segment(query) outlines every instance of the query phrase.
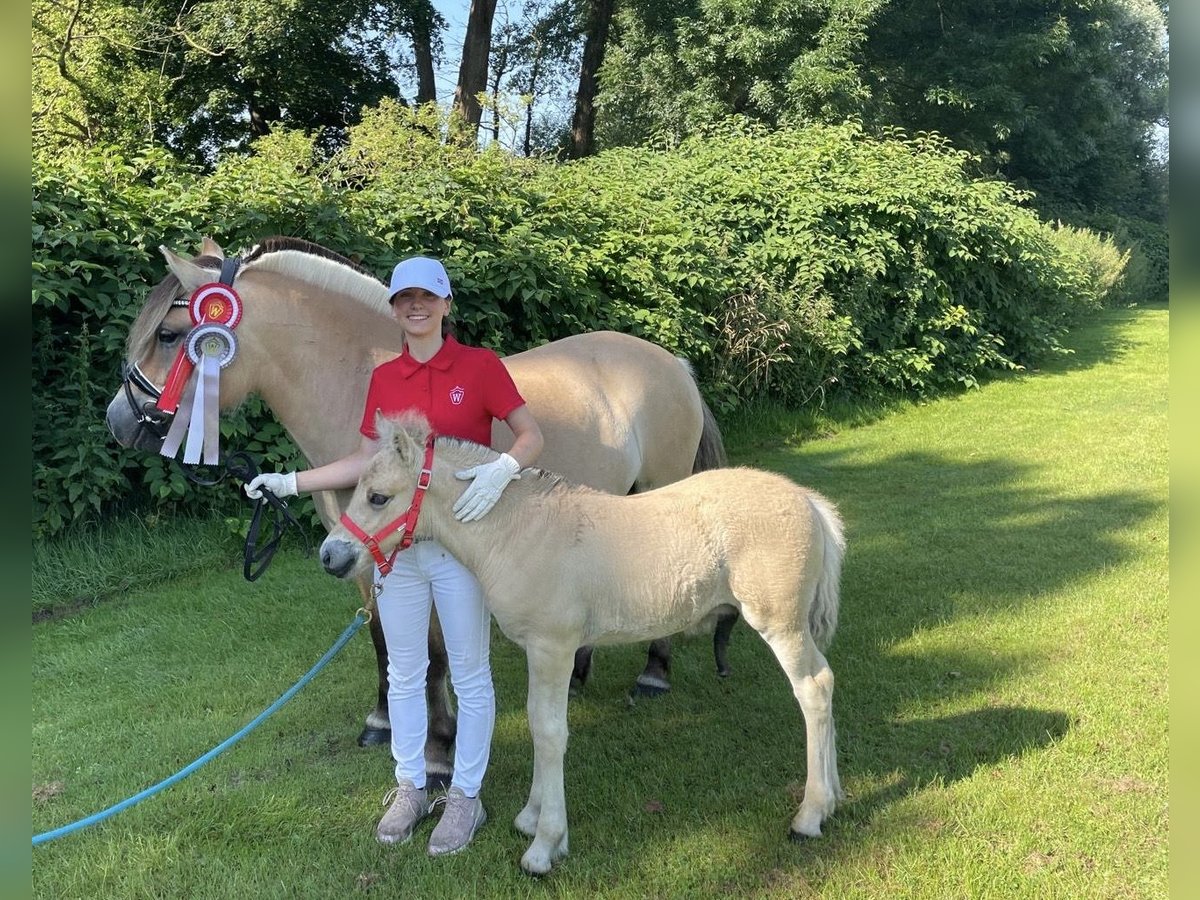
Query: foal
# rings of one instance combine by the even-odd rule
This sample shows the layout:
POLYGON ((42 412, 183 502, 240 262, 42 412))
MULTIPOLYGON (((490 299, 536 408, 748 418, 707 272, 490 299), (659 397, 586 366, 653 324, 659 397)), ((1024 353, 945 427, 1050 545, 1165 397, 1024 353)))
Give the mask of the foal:
POLYGON ((634 642, 682 631, 731 604, 764 639, 785 671, 806 722, 807 772, 804 799, 791 823, 792 837, 815 836, 841 796, 831 705, 834 677, 821 651, 835 631, 844 543, 840 518, 828 500, 778 475, 751 469, 715 469, 643 494, 619 497, 572 485, 538 469, 526 469, 485 519, 470 523, 457 523, 450 510, 464 486, 453 473, 494 457, 496 451, 454 438, 434 438, 424 417, 410 414, 380 423, 381 449, 366 468, 341 523, 322 544, 321 559, 328 572, 343 578, 360 574, 407 538, 436 538, 479 578, 499 628, 526 651, 529 677, 527 712, 534 745, 534 769, 528 802, 515 819, 516 828, 533 839, 520 864, 530 874, 544 874, 569 849, 562 766, 567 740, 567 700, 575 648, 582 645, 634 642))

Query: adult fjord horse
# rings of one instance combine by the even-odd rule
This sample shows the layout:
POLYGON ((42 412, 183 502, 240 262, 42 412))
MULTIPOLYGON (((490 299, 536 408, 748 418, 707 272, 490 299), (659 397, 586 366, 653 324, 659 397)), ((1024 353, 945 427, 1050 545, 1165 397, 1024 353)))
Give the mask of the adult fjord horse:
POLYGON ((514 820, 518 830, 533 838, 520 863, 530 874, 543 874, 569 849, 562 760, 567 746, 567 700, 574 649, 581 644, 638 641, 692 627, 731 603, 767 643, 789 680, 806 725, 807 773, 803 800, 791 823, 792 837, 817 836, 841 795, 832 714, 833 675, 821 651, 836 630, 844 541, 841 520, 829 500, 774 473, 745 468, 710 470, 640 495, 617 497, 569 484, 560 477, 526 468, 483 521, 457 523, 450 509, 464 488, 453 473, 496 457, 495 451, 467 441, 433 437, 424 417, 411 413, 380 422, 381 446, 364 471, 343 520, 321 545, 322 564, 340 578, 368 572, 405 538, 435 538, 478 576, 496 623, 527 655, 529 681, 527 711, 534 748, 534 769, 528 802, 514 820))
MULTIPOLYGON (((402 351, 402 331, 389 312, 386 286, 345 258, 307 241, 276 237, 262 241, 244 254, 233 285, 243 302, 236 357, 220 375, 220 406, 233 408, 254 391, 261 396, 314 467, 354 450, 369 374, 376 365, 402 351)), ((546 438, 540 463, 594 489, 617 494, 646 491, 722 463, 723 451, 719 432, 685 363, 655 345, 627 335, 605 332, 572 336, 504 359, 546 438)), ((217 243, 206 239, 197 258, 187 260, 163 248, 170 274, 153 289, 128 334, 126 378, 107 409, 108 426, 121 445, 156 452, 161 448, 166 423, 154 404, 191 325, 188 310, 180 304, 201 284, 216 281, 225 255, 217 243)), ((448 697, 446 657, 435 623, 430 635, 428 768, 432 778, 449 772, 455 724, 448 697)), ((378 695, 359 743, 388 742, 386 646, 375 616, 370 627, 378 664, 378 695)), ((651 644, 647 666, 636 682, 646 694, 668 688, 669 640, 651 644)), ((350 491, 315 494, 317 509, 327 529, 336 524, 350 491)), ((492 446, 505 450, 513 440, 507 428, 497 423, 492 446)), ((590 648, 580 650, 575 673, 581 683, 590 665, 590 648)), ((732 618, 718 626, 718 640, 727 637, 732 618)), ((370 578, 358 582, 368 604, 370 578)))

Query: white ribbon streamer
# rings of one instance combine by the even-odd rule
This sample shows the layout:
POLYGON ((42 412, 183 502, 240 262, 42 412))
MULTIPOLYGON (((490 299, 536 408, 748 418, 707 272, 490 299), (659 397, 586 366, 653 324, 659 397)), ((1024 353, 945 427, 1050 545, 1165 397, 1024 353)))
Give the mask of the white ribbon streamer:
POLYGON ((189 336, 186 350, 195 362, 194 374, 183 394, 179 406, 180 412, 187 407, 191 412, 186 416, 177 414, 169 429, 160 452, 165 457, 174 458, 183 444, 183 463, 193 465, 200 463, 202 457, 205 465, 219 464, 219 374, 221 369, 230 362, 236 353, 236 339, 232 331, 223 325, 206 323, 194 329, 189 336))
MULTIPOLYGON (((177 413, 173 419, 160 452, 163 457, 174 458, 177 454, 184 437, 188 429, 189 418, 177 413)), ((179 405, 179 409, 191 407, 194 390, 194 381, 189 381, 182 394, 179 405)))

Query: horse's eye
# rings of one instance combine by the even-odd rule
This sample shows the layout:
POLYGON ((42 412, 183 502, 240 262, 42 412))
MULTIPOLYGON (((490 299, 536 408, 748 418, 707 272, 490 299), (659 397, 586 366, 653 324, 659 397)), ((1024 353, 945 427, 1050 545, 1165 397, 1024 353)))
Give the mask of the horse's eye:
POLYGON ((385 506, 390 500, 392 497, 375 492, 373 492, 368 495, 368 502, 374 507, 379 508, 385 506))
POLYGON ((156 337, 158 341, 163 344, 168 345, 175 343, 180 337, 180 332, 167 327, 159 327, 156 337))

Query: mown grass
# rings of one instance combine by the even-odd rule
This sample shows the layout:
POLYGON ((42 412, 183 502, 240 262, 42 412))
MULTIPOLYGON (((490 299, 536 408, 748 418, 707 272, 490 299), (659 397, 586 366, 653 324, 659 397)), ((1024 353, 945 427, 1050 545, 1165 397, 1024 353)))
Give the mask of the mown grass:
MULTIPOLYGON (((422 843, 385 850, 371 836, 392 768, 386 749, 361 750, 352 743, 374 692, 370 642, 357 638, 311 686, 245 741, 178 786, 100 825, 35 849, 31 882, 38 897, 598 896, 603 897, 1157 897, 1166 895, 1168 814, 1167 737, 1167 310, 1110 311, 1072 337, 1075 355, 1026 376, 1004 379, 957 398, 895 409, 855 428, 828 421, 811 440, 812 419, 760 412, 759 426, 730 435, 735 462, 775 469, 823 491, 840 505, 850 534, 840 630, 832 648, 840 767, 847 798, 820 839, 797 846, 784 838, 803 780, 803 726, 785 681, 762 642, 742 625, 733 634, 731 679, 716 679, 706 637, 678 641, 672 695, 634 703, 625 694, 644 657, 640 646, 603 650, 586 693, 572 702, 567 774, 572 853, 550 877, 533 882, 516 869, 526 841, 510 827, 528 788, 531 754, 524 716, 524 667, 520 651, 498 636, 493 648, 500 710, 485 798, 492 819, 467 853, 435 862, 424 856, 422 843)), ((231 567, 161 582, 149 577, 107 602, 33 627, 33 828, 40 832, 87 815, 169 775, 242 726, 302 674, 349 622, 358 598, 296 552, 283 552, 263 580, 247 585, 231 567)))

